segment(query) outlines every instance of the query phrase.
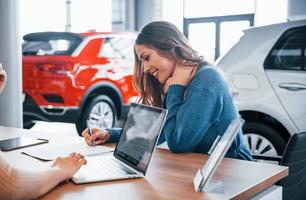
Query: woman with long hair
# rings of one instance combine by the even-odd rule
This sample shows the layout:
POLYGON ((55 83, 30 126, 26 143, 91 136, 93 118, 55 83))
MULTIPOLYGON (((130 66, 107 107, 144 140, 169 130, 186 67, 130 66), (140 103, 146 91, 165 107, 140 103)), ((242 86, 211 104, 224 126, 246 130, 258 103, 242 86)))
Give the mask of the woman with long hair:
MULTIPOLYGON (((228 85, 223 76, 217 68, 212 66, 207 62, 190 46, 188 41, 184 35, 178 30, 176 26, 168 22, 162 21, 148 23, 141 31, 137 37, 134 48, 135 57, 134 80, 134 85, 140 97, 139 102, 156 107, 162 107, 168 109, 168 115, 162 131, 159 143, 167 142, 169 149, 173 152, 192 152, 207 153, 218 135, 223 135, 230 122, 239 116, 238 112, 228 85)), ((106 130, 93 129, 93 134, 89 135, 87 129, 81 134, 85 137, 86 142, 90 145, 92 140, 96 140, 96 144, 102 144, 106 142, 116 142, 120 136, 121 128, 111 128, 106 130)), ((240 130, 226 156, 239 159, 252 160, 251 153, 243 141, 242 129, 240 130)))

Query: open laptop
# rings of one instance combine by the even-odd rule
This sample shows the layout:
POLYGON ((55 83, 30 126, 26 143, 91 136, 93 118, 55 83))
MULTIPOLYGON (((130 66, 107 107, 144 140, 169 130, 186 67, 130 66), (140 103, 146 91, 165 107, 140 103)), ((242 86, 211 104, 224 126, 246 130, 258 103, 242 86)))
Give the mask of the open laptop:
POLYGON ((119 140, 113 154, 104 154, 96 156, 90 156, 86 157, 87 161, 87 165, 82 166, 80 170, 73 176, 72 181, 77 184, 102 181, 106 181, 133 178, 144 177, 153 153, 161 131, 167 114, 167 110, 140 104, 132 103, 121 133, 119 140))
POLYGON ((195 177, 194 178, 194 185, 196 192, 200 192, 208 188, 214 190, 214 186, 216 189, 221 184, 213 184, 209 185, 213 176, 213 175, 230 147, 235 137, 236 137, 244 122, 244 120, 240 118, 235 118, 237 119, 232 120, 222 137, 217 137, 216 141, 214 143, 211 148, 211 153, 208 159, 202 169, 199 169, 195 177))

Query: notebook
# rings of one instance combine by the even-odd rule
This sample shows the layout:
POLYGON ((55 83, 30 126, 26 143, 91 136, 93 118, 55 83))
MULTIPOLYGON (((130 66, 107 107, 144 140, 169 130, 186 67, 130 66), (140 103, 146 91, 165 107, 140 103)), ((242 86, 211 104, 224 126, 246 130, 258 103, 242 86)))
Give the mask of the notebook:
MULTIPOLYGON (((202 169, 199 170, 194 178, 194 186, 196 191, 199 192, 203 191, 204 188, 208 186, 213 175, 216 170, 220 164, 223 158, 227 152, 231 145, 234 139, 241 128, 244 122, 244 120, 240 118, 236 118, 230 123, 222 137, 219 141, 217 141, 219 137, 217 139, 212 146, 212 150, 210 155, 208 159, 202 169)), ((210 187, 213 188, 214 186, 210 187)))
POLYGON ((132 103, 121 133, 119 140, 113 154, 106 154, 95 156, 90 156, 86 157, 87 165, 82 166, 80 170, 73 176, 72 181, 77 184, 102 181, 108 181, 113 180, 144 177, 148 168, 153 153, 161 131, 167 114, 167 110, 140 104, 132 103))

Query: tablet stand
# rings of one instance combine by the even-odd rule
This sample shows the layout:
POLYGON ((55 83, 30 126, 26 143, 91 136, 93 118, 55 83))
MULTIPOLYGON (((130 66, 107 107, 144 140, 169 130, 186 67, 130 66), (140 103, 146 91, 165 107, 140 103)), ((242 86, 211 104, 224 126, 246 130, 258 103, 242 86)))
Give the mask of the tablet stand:
POLYGON ((205 192, 220 193, 224 193, 224 183, 221 181, 210 180, 203 188, 203 181, 204 177, 203 177, 200 169, 199 169, 195 177, 194 182, 195 190, 198 192, 205 192))
POLYGON ((204 187, 203 188, 201 192, 205 192, 218 193, 224 193, 224 183, 222 181, 218 181, 212 180, 204 187))
POLYGON ((226 130, 222 137, 218 135, 207 154, 211 154, 210 155, 202 169, 198 169, 193 181, 195 190, 198 192, 207 192, 220 193, 224 193, 224 184, 220 181, 212 180, 212 178, 229 148, 242 126, 244 120, 236 118, 230 124, 226 130))

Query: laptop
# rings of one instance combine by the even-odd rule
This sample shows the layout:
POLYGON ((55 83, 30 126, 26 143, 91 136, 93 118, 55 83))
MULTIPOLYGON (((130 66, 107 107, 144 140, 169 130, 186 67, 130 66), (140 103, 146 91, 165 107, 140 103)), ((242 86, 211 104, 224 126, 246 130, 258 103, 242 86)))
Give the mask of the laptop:
POLYGON ((86 157, 87 161, 87 165, 82 166, 80 170, 73 176, 72 181, 77 184, 124 179, 144 177, 148 168, 153 153, 161 131, 167 115, 167 110, 140 104, 132 103, 130 106, 129 112, 125 121, 120 137, 113 154, 105 154, 86 157))
POLYGON ((197 173, 194 178, 194 187, 197 192, 205 191, 205 189, 209 189, 213 190, 216 188, 220 187, 220 184, 214 183, 210 184, 213 175, 230 147, 235 137, 236 137, 244 122, 244 120, 240 118, 235 118, 237 119, 232 120, 222 137, 221 139, 221 136, 217 137, 217 138, 211 148, 211 153, 208 159, 202 169, 199 169, 197 173))

